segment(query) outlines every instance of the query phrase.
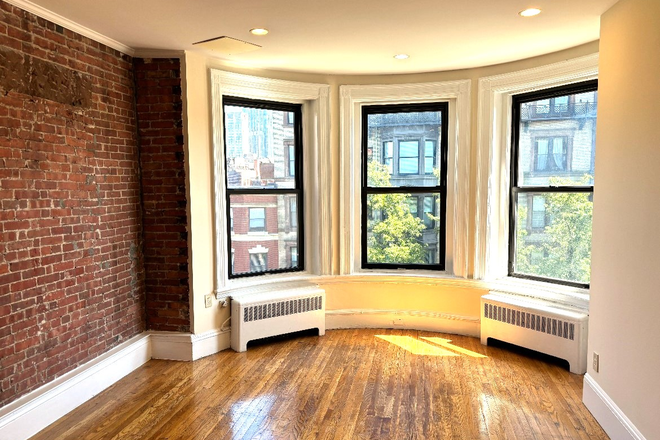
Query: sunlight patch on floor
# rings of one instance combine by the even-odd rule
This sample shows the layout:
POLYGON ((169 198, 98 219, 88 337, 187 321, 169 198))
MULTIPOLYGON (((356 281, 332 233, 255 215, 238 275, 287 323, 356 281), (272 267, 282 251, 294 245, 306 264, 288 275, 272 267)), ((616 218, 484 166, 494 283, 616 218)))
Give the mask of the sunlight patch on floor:
POLYGON ((451 344, 451 340, 435 337, 422 337, 423 340, 414 338, 410 336, 384 335, 376 335, 376 337, 391 343, 415 355, 432 356, 457 356, 464 355, 477 358, 483 358, 488 357, 483 355, 451 344))
POLYGON ((376 337, 391 343, 415 355, 436 356, 459 356, 459 355, 451 351, 441 347, 433 345, 421 340, 408 336, 384 335, 376 335, 376 337))
POLYGON ((451 344, 451 340, 437 337, 422 337, 420 338, 433 343, 450 349, 457 352, 471 357, 480 358, 486 358, 487 356, 451 344))

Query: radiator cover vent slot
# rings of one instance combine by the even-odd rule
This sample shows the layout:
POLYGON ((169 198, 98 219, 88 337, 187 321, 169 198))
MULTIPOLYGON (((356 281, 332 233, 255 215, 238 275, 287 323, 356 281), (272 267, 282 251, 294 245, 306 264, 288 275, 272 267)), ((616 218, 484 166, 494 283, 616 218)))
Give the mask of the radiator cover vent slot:
POLYGON ((245 307, 243 310, 243 322, 250 322, 307 312, 319 310, 323 308, 323 296, 310 297, 293 299, 245 307))
POLYGON ((571 340, 575 340, 575 323, 527 312, 487 303, 484 303, 484 314, 485 318, 492 319, 501 322, 564 338, 571 340))

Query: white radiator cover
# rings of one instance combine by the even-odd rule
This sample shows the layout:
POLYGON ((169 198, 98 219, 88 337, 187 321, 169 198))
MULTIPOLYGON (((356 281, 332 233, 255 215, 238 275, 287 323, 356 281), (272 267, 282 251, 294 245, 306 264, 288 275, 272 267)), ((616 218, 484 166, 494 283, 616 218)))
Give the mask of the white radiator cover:
POLYGON ((239 353, 247 350, 247 343, 252 340, 304 330, 317 328, 320 336, 325 334, 325 291, 317 287, 294 288, 276 292, 271 292, 247 295, 239 298, 233 298, 231 304, 231 348, 239 353))
POLYGON ((517 345, 566 360, 569 364, 571 373, 584 374, 587 369, 587 346, 588 314, 581 310, 555 304, 550 302, 512 294, 492 291, 481 298, 481 343, 487 346, 488 339, 492 338, 517 345))

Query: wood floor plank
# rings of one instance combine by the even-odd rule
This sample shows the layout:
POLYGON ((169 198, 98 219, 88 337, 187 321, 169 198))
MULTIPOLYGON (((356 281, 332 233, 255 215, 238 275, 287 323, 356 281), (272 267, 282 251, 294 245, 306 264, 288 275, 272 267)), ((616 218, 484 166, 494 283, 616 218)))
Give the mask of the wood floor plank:
POLYGON ((297 336, 251 347, 244 354, 228 350, 192 363, 153 360, 36 435, 32 439, 118 440, 317 439, 339 440, 350 439, 608 439, 606 435, 582 403, 582 378, 543 358, 510 349, 482 346, 476 338, 400 329, 350 329, 328 331, 324 337, 297 336))

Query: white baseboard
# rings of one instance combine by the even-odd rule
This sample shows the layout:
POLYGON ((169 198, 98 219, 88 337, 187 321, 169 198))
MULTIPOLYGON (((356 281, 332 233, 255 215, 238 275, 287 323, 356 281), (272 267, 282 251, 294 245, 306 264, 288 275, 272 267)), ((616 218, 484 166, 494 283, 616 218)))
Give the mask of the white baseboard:
POLYGON ((388 310, 366 309, 340 309, 338 310, 326 310, 326 329, 357 328, 392 328, 422 330, 479 337, 480 333, 480 317, 465 316, 414 310, 388 310))
POLYGON ((138 368, 151 359, 168 359, 182 361, 192 361, 213 354, 230 347, 230 331, 214 330, 198 335, 163 332, 146 332, 134 337, 104 354, 11 403, 0 409, 0 440, 23 440, 29 438, 138 368))
POLYGON ((69 412, 107 388, 151 359, 150 339, 148 334, 142 334, 132 338, 95 359, 62 376, 0 409, 0 440, 20 440, 29 438, 69 412))
POLYGON ((230 331, 217 329, 197 335, 186 333, 164 332, 150 332, 152 347, 152 358, 157 359, 161 359, 183 361, 192 361, 213 354, 230 347, 230 331))
POLYGON ((602 427, 611 439, 622 440, 644 440, 646 439, 615 403, 589 374, 585 374, 584 378, 583 395, 583 402, 587 408, 602 427))
POLYGON ((152 358, 157 359, 183 361, 193 361, 192 350, 192 345, 191 334, 185 333, 151 331, 150 333, 152 352, 152 358))
POLYGON ((192 359, 195 360, 211 355, 223 350, 230 348, 230 329, 225 330, 214 330, 197 335, 192 335, 192 359))

